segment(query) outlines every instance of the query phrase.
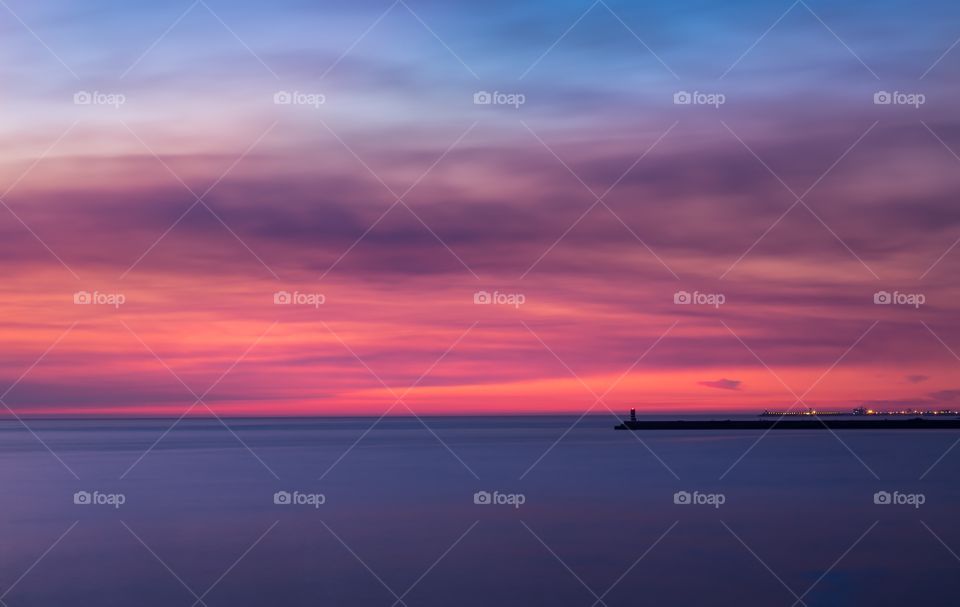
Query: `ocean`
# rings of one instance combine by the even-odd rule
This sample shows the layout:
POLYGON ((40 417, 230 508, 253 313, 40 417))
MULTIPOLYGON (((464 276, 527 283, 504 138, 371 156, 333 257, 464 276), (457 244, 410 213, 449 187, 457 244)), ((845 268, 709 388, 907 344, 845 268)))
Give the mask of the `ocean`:
POLYGON ((946 453, 960 436, 959 431, 780 431, 614 432, 614 417, 520 417, 372 418, 255 419, 115 420, 25 420, 29 430, 15 420, 0 421, 0 600, 8 607, 80 605, 196 606, 245 605, 444 606, 538 605, 589 607, 638 605, 955 605, 960 594, 959 449, 946 453))

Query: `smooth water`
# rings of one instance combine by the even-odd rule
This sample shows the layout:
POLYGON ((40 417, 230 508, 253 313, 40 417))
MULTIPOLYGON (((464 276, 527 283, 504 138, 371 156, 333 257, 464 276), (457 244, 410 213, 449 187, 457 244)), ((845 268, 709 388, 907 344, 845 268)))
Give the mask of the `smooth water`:
POLYGON ((172 420, 25 420, 36 437, 15 421, 0 422, 0 600, 8 606, 113 605, 163 606, 326 605, 373 606, 608 605, 956 605, 960 587, 959 448, 931 467, 960 436, 957 431, 775 431, 755 443, 761 432, 614 432, 614 418, 589 416, 570 429, 575 417, 387 418, 370 430, 373 419, 225 420, 184 420, 171 429, 172 420), (302 501, 325 503, 274 504, 277 491, 298 492, 302 501), (505 504, 474 504, 477 491, 497 492, 505 504), (112 504, 74 504, 78 490, 112 504), (886 491, 904 504, 874 504, 877 491, 886 491), (677 491, 685 491, 704 504, 674 504, 677 491))

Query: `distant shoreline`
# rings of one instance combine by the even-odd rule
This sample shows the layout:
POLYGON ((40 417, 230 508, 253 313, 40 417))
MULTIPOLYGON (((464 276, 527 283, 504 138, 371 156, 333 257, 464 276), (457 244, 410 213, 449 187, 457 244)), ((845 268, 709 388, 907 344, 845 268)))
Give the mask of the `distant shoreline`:
POLYGON ((628 420, 614 427, 614 429, 635 431, 642 430, 835 430, 895 430, 960 429, 960 418, 936 418, 926 417, 867 419, 822 419, 732 420, 708 420, 640 421, 628 420))

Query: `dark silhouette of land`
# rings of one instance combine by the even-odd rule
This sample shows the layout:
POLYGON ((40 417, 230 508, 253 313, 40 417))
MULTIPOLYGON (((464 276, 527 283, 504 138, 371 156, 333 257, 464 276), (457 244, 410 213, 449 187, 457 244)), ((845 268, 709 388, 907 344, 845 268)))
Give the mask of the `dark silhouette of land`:
POLYGON ((893 430, 960 429, 960 418, 944 419, 930 419, 921 417, 902 419, 836 419, 832 418, 822 419, 814 417, 814 419, 799 419, 793 418, 749 420, 697 420, 649 421, 627 420, 613 428, 620 430, 793 430, 823 430, 827 429, 842 430, 893 430))

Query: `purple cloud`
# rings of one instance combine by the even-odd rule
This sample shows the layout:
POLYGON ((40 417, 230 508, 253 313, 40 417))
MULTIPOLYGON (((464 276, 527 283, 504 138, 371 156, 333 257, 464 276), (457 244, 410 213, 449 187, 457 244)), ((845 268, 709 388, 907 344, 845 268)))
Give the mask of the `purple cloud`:
POLYGON ((739 390, 742 383, 740 380, 734 380, 724 378, 714 381, 704 381, 698 382, 698 385, 714 388, 728 390, 739 390))

